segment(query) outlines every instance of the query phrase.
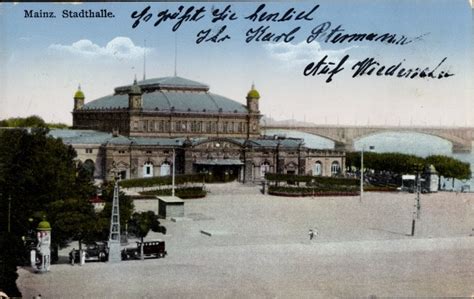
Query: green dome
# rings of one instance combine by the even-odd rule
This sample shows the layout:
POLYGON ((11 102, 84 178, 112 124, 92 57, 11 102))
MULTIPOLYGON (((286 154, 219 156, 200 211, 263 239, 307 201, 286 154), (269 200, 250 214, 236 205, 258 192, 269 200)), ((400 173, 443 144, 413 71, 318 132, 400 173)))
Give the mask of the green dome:
POLYGON ((51 228, 50 223, 45 220, 41 221, 38 225, 37 230, 51 230, 51 228))
POLYGON ((248 98, 252 98, 259 99, 260 97, 259 92, 255 89, 255 85, 253 84, 252 83, 251 90, 248 92, 247 97, 248 98))
POLYGON ((85 98, 84 93, 80 90, 76 91, 76 92, 74 96, 74 99, 83 99, 85 98))

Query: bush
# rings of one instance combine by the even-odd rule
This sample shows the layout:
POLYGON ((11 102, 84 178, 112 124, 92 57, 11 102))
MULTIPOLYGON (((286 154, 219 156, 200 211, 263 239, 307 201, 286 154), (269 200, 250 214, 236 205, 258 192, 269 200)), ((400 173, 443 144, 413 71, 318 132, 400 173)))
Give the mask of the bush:
POLYGON ((270 186, 268 190, 269 194, 271 195, 295 197, 316 196, 355 196, 359 194, 359 193, 355 188, 351 188, 335 190, 322 189, 318 188, 296 187, 284 187, 270 186))
POLYGON ((303 182, 320 185, 332 185, 356 186, 360 183, 358 179, 350 178, 330 177, 314 176, 302 175, 286 174, 266 173, 265 177, 268 181, 281 182, 289 181, 292 182, 303 182))
MULTIPOLYGON (((175 195, 183 199, 201 198, 206 196, 207 192, 201 187, 187 187, 185 188, 179 188, 175 189, 175 195)), ((141 196, 171 196, 172 192, 172 189, 161 189, 159 190, 155 190, 139 192, 141 196)))
MULTIPOLYGON (((125 188, 142 187, 149 187, 167 185, 172 185, 172 176, 161 176, 159 177, 143 178, 123 180, 119 183, 121 187, 125 188)), ((182 175, 175 175, 175 184, 177 185, 189 183, 198 183, 207 182, 209 176, 205 174, 186 174, 182 175)))

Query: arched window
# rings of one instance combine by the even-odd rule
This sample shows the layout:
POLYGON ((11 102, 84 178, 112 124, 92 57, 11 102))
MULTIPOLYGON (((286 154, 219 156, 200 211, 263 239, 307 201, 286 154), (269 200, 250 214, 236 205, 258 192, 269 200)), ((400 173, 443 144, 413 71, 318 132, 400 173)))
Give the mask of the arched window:
POLYGON ((331 173, 332 175, 336 175, 339 174, 340 170, 340 167, 339 162, 335 161, 333 161, 331 165, 331 173))
POLYGON ((269 162, 265 162, 261 164, 260 169, 260 174, 261 178, 264 178, 266 173, 270 171, 270 166, 269 162))
POLYGON ((313 176, 321 176, 322 174, 322 163, 319 161, 318 161, 313 165, 312 174, 313 172, 313 176))
POLYGON ((143 167, 143 177, 153 177, 153 164, 150 162, 146 162, 143 167))
POLYGON ((91 180, 93 180, 94 176, 95 168, 95 164, 91 159, 87 159, 83 164, 82 166, 85 171, 90 179, 91 180))
POLYGON ((160 170, 160 176, 169 176, 170 174, 170 164, 169 162, 165 162, 161 165, 160 170))

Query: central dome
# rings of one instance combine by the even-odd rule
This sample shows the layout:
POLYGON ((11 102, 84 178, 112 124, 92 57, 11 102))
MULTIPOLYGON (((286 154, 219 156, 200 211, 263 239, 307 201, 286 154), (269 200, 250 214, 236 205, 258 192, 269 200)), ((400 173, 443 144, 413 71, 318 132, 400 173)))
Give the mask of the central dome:
MULTIPOLYGON (((165 77, 143 80, 136 83, 142 92, 143 110, 154 111, 196 112, 203 113, 247 113, 247 109, 245 105, 231 99, 209 92, 209 86, 205 84, 180 77, 165 77)), ((134 85, 127 85, 118 87, 114 89, 115 93, 92 101, 84 105, 83 109, 87 110, 96 109, 123 109, 128 107, 128 97, 134 85)))

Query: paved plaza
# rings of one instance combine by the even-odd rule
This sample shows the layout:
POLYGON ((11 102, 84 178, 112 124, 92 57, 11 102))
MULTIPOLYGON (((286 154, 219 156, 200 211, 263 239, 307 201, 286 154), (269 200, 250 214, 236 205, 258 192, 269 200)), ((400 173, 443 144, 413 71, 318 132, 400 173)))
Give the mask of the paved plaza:
MULTIPOLYGON (((293 298, 376 297, 474 297, 474 235, 474 193, 442 193, 422 195, 420 219, 416 223, 415 237, 410 236, 415 195, 404 193, 365 193, 362 201, 357 197, 319 197, 295 198, 277 197, 260 194, 258 187, 230 183, 223 185, 208 185, 210 192, 205 199, 185 200, 185 218, 161 221, 167 227, 167 235, 149 233, 148 239, 162 239, 166 241, 168 256, 162 259, 126 261, 115 264, 93 262, 80 266, 72 266, 65 263, 51 266, 51 272, 44 274, 31 273, 27 268, 19 270, 18 286, 26 299, 39 294, 44 298, 104 297, 115 298, 293 298), (320 234, 310 241, 308 234, 309 229, 317 230, 320 234)), ((156 210, 156 201, 136 201, 136 210, 156 210)), ((67 249, 61 252, 66 256, 67 249)))

